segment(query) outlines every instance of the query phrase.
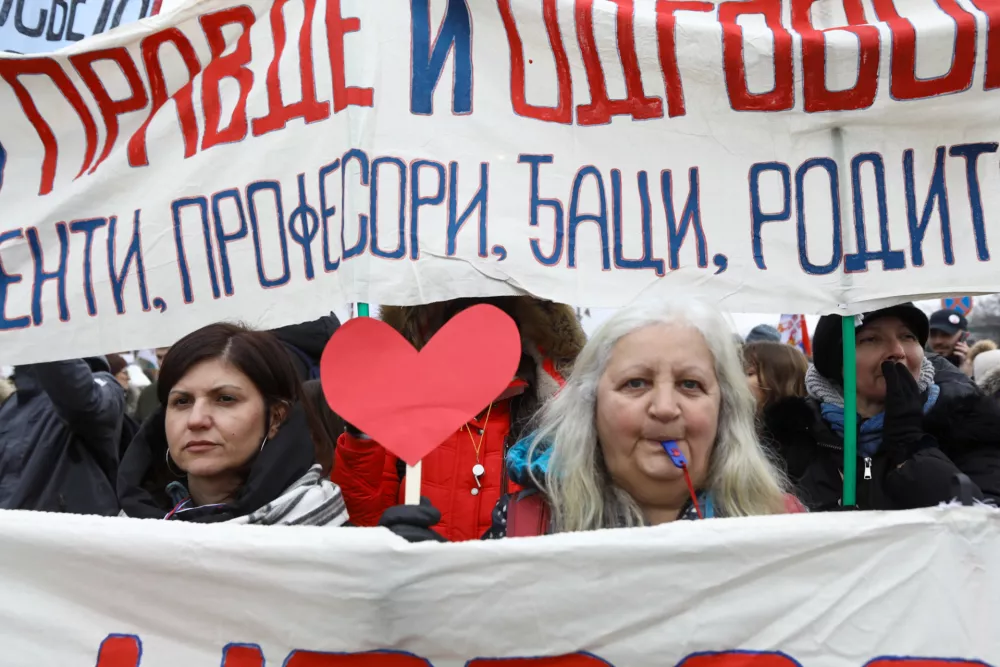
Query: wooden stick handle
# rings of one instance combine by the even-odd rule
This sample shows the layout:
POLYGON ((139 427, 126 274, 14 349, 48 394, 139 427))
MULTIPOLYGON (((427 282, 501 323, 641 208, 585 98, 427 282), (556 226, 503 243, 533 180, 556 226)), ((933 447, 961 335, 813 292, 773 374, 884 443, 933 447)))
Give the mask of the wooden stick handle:
POLYGON ((407 465, 405 479, 405 505, 420 505, 421 475, 421 461, 414 466, 407 465))

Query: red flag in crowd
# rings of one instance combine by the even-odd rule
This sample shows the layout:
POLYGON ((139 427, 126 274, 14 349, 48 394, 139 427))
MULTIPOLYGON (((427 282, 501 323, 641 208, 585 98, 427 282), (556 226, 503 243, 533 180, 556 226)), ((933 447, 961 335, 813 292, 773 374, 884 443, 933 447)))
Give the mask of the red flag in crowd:
POLYGON ((781 335, 781 342, 783 343, 797 346, 806 355, 811 357, 812 353, 810 340, 805 318, 804 314, 783 314, 778 325, 778 330, 781 335))

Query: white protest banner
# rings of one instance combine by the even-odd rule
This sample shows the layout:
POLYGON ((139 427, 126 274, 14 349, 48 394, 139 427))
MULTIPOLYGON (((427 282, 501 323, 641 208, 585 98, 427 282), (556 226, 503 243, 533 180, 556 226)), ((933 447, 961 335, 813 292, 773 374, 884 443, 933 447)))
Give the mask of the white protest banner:
POLYGON ((29 54, 53 51, 87 37, 157 13, 161 0, 0 0, 0 51, 29 54))
POLYGON ((729 0, 722 2, 597 0, 200 0, 42 58, 0 57, 0 305, 0 346, 8 360, 22 362, 165 344, 208 322, 236 317, 262 327, 304 321, 343 301, 412 304, 452 298, 526 292, 564 302, 602 307, 687 293, 729 310, 755 312, 856 312, 896 297, 1000 291, 994 256, 1000 212, 998 89, 1000 85, 1000 5, 984 0, 729 0))
POLYGON ((226 526, 0 511, 0 660, 4 666, 193 667, 563 667, 979 667, 1000 665, 1000 570, 1000 511, 979 506, 884 513, 841 513, 685 522, 654 528, 591 532, 532 539, 412 545, 382 529, 226 526))

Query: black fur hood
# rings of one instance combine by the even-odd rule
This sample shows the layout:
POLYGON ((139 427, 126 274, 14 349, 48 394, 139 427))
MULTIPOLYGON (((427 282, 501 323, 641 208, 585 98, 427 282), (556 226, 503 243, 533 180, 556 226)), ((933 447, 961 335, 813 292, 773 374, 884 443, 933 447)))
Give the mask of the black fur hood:
POLYGON ((821 421, 818 410, 818 405, 811 399, 795 397, 790 397, 778 401, 765 407, 762 416, 762 424, 769 437, 780 442, 785 442, 814 427, 818 426, 821 421))

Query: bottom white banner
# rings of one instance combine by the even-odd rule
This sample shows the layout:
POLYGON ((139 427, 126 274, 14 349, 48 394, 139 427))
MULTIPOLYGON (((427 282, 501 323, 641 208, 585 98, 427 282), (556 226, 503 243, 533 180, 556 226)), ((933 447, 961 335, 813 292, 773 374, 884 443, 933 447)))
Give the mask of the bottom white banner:
POLYGON ((504 541, 410 545, 382 529, 225 526, 0 511, 0 663, 6 667, 169 667, 265 667, 649 667, 926 667, 1000 663, 1000 510, 954 507, 890 513, 844 513, 683 522, 657 528, 606 531, 504 541))

